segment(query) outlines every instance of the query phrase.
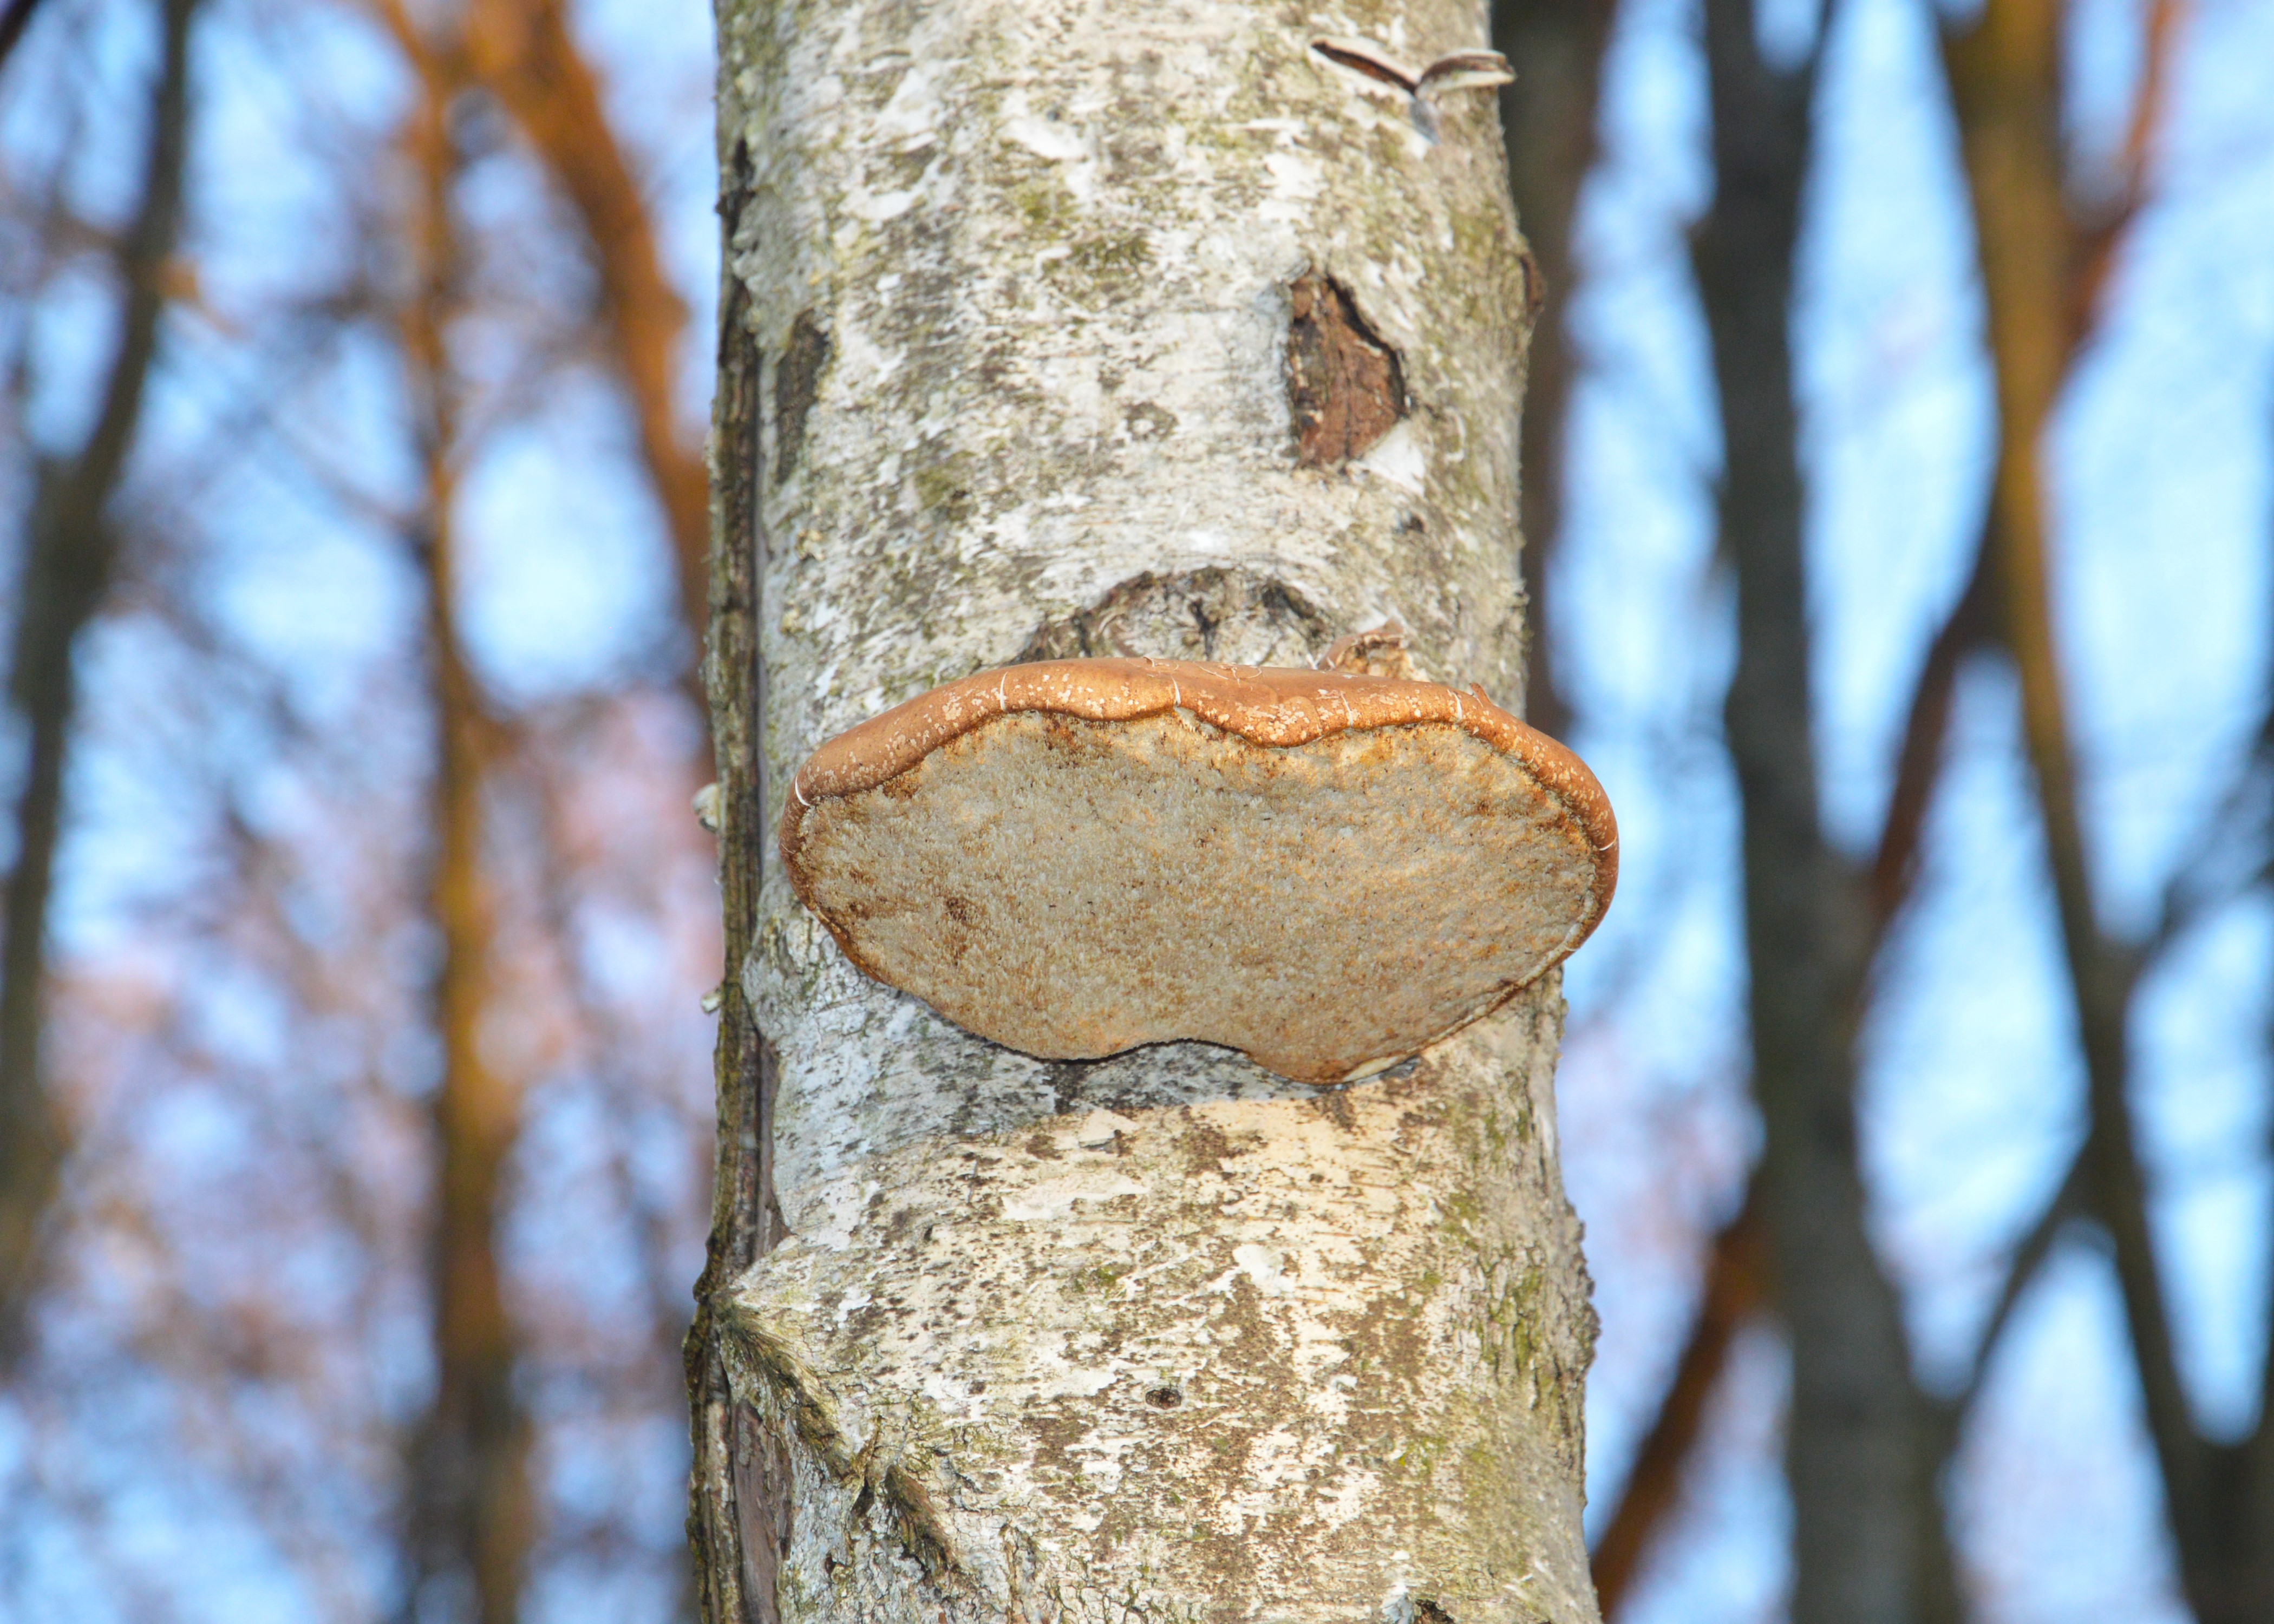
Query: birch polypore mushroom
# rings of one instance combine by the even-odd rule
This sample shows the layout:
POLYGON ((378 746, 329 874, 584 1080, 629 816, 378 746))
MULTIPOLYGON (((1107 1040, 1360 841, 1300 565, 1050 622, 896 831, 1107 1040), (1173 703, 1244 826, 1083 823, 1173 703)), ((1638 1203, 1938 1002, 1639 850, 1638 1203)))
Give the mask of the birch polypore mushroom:
POLYGON ((1584 1377, 1593 1335, 1578 1233, 1558 1175, 1554 1075, 1562 1006, 1548 962, 1608 899, 1610 833, 1584 773, 1465 691, 1401 683, 1392 637, 1347 630, 1401 623, 1413 659, 1517 705, 1525 667, 1517 469, 1525 342, 1540 293, 1511 213, 1480 0, 1409 0, 1329 14, 1253 0, 1098 6, 1085 0, 719 0, 723 279, 712 675, 731 980, 722 1011, 715 1229, 698 1323, 694 1524, 706 1619, 806 1624, 1596 1623, 1582 1529, 1584 1377), (1169 666, 1022 666, 878 711, 1014 652, 1238 663, 1193 682, 1169 666), (1324 658, 1361 659, 1382 687, 1299 671, 1324 658), (1412 1061, 1339 1087, 1314 1086, 1423 1047, 1412 1061))
POLYGON ((825 743, 796 774, 780 830, 781 853, 794 886, 856 966, 983 1036, 1044 1059, 1094 1059, 1161 1041, 1195 1041, 1231 1047, 1296 1081, 1329 1084, 1379 1072, 1489 1011, 1570 954, 1600 919, 1616 880, 1616 830, 1603 791, 1578 758, 1473 692, 1374 675, 1141 659, 1087 659, 1013 665, 937 688, 825 743))

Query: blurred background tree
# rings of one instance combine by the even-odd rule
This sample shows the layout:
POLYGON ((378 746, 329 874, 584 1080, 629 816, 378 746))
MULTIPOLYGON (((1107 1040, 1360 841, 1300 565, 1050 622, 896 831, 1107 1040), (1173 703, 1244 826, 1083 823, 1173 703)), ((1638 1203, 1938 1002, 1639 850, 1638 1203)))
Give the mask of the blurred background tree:
MULTIPOLYGON (((1535 717, 1594 762, 1622 812, 1628 875, 1608 926, 1571 966, 1562 1132, 1605 1326, 1589 1406, 1598 1580, 1617 1620, 2263 1619, 2274 1609, 2274 1429, 2268 1406, 2274 987, 2274 576, 2267 570, 2274 451, 2274 6, 2266 0, 1501 0, 1513 190, 1548 286, 1525 424, 1535 717)), ((0 508, 10 658, 0 1103, 0 1615, 11 1619, 685 1619, 683 1332, 710 1200, 712 989, 720 958, 712 845, 687 809, 710 753, 694 690, 708 516, 700 452, 718 277, 706 8, 651 0, 18 0, 0 83, 0 508)))

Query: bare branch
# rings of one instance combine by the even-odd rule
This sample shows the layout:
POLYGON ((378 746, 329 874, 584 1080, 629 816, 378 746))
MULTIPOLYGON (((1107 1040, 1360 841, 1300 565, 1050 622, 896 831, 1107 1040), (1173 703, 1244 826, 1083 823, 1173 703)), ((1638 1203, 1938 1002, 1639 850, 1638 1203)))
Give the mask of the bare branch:
POLYGON ((1943 1407, 1954 1428, 1970 1410, 1985 1381, 1997 1349, 2023 1296, 2051 1254, 2064 1228, 2083 1212, 2088 1152, 2079 1152, 2041 1212, 2007 1258, 1999 1289, 1961 1386, 1943 1407))
POLYGON ((675 399, 676 355, 688 312, 663 271, 650 214, 629 160, 606 117, 597 74, 571 36, 560 0, 474 0, 468 34, 469 63, 529 137, 584 222, 600 279, 602 317, 638 422, 641 454, 673 538, 681 612, 691 642, 699 647, 708 613, 709 520, 707 477, 701 455, 679 431, 675 399))
MULTIPOLYGON (((2203 1617, 2219 1616, 2209 1602, 2224 1586, 2206 1447, 2195 1430, 2176 1359, 2162 1274, 2149 1227, 2147 1180, 2138 1153, 2129 1098, 2130 1005, 2138 961, 2107 937, 2098 921, 2077 789, 2075 758, 2052 618, 2040 440, 2076 343, 2076 236, 2066 208, 2059 124, 2058 7, 2049 0, 1991 0, 1978 22, 1966 34, 1945 36, 1943 53, 1969 184, 1997 380, 2001 435, 1992 504, 2002 636, 2020 676, 2022 721, 2087 1076, 2090 1125, 2084 1165, 2091 1207, 2112 1240, 2113 1257, 2186 1590, 2203 1617)), ((2155 64, 2135 122, 2136 150, 2144 152, 2162 69, 2155 64)), ((2162 50, 2171 37, 2168 19, 2152 32, 2162 50)))
POLYGON ((1990 631, 1987 608, 1991 583, 1992 543, 1986 535, 1977 546, 1975 564, 1967 586, 1930 643, 1908 707, 1905 730, 1897 754, 1895 779, 1870 874, 1870 888, 1876 917, 1873 952, 1913 888, 1926 814, 1941 771, 1958 673, 1967 654, 1981 646, 1990 631))
POLYGON ((1604 1617, 1614 1618, 1638 1575, 1645 1553, 1677 1504, 1688 1460, 1701 1433, 1707 1406, 1739 1331, 1761 1311, 1767 1298, 1766 1241, 1757 1184, 1749 1184, 1745 1204, 1715 1237, 1706 1267, 1705 1288, 1690 1336, 1673 1378, 1633 1462, 1615 1511, 1592 1553, 1591 1568, 1604 1617))

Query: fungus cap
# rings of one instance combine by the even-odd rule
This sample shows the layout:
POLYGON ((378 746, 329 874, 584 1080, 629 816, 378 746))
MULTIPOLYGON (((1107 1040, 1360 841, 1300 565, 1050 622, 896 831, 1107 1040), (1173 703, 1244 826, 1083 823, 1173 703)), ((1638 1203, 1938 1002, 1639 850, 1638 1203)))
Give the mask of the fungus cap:
POLYGON ((1367 1075, 1400 1061, 1488 1011, 1570 954, 1601 919, 1616 880, 1616 828, 1604 792, 1577 756, 1486 700, 1434 683, 1345 673, 1105 658, 1038 663, 986 672, 938 688, 830 740, 794 775, 780 828, 780 850, 793 885, 858 967, 982 1036, 1044 1059, 1089 1059, 1167 1040, 1224 1044, 1291 1079, 1321 1085, 1367 1075))

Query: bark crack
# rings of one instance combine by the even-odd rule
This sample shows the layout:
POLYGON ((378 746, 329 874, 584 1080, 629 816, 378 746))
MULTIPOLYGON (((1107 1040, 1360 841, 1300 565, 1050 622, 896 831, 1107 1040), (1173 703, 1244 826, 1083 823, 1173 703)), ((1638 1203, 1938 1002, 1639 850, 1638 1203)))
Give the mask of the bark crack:
POLYGON ((776 486, 785 484, 794 470, 802 450, 807 419, 818 397, 820 376, 829 362, 832 342, 810 308, 797 315, 775 373, 775 455, 773 477, 776 486))

